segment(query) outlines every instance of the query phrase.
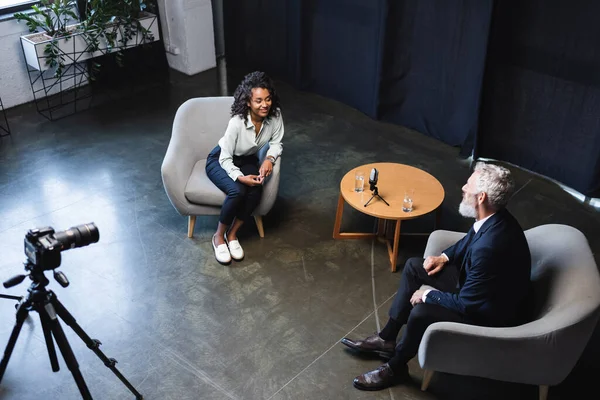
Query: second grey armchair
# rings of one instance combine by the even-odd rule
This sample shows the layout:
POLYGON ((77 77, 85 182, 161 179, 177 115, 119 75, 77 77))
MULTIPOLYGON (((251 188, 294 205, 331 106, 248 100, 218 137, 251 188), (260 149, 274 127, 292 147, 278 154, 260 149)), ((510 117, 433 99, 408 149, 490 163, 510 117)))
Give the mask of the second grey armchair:
MULTIPOLYGON (((179 107, 174 120, 171 139, 161 169, 162 179, 168 198, 176 210, 183 216, 188 216, 188 237, 192 238, 197 215, 219 215, 221 206, 225 198, 225 194, 212 183, 205 172, 206 159, 210 151, 215 147, 227 128, 230 117, 230 110, 234 97, 208 97, 190 99, 179 107)), ((261 202, 254 212, 254 216, 260 237, 264 237, 262 217, 270 211, 276 199, 279 186, 279 176, 281 161, 281 156, 275 164, 272 173, 265 182, 261 202)), ((259 160, 263 160, 269 145, 260 150, 259 160)))
MULTIPOLYGON (((600 274, 587 240, 581 232, 570 226, 553 224, 535 227, 525 232, 532 256, 532 280, 534 285, 536 314, 534 320, 521 326, 502 328, 494 328, 447 322, 437 322, 428 327, 421 341, 418 356, 421 367, 426 370, 422 388, 426 390, 434 371, 488 378, 504 381, 536 385, 540 388, 539 400, 546 400, 549 386, 556 385, 565 379, 581 355, 598 321, 600 308, 600 274)), ((424 256, 437 255, 463 237, 463 233, 436 230, 429 239, 424 256)))

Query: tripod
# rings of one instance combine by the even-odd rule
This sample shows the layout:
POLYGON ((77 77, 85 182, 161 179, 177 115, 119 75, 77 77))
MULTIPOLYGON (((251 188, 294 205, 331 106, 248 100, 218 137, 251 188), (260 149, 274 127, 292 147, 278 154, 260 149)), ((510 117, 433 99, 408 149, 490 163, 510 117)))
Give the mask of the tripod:
POLYGON ((376 185, 371 185, 370 190, 371 190, 373 194, 369 200, 365 203, 364 207, 367 207, 370 202, 376 197, 383 201, 385 204, 389 206, 389 204, 384 198, 379 195, 378 189, 376 185))
MULTIPOLYGON (((78 363, 59 322, 59 316, 104 363, 139 400, 144 398, 119 371, 114 365, 118 362, 113 358, 108 358, 99 348, 101 342, 88 336, 84 330, 78 325, 75 319, 60 302, 52 291, 45 289, 49 282, 44 275, 43 270, 40 271, 31 264, 26 263, 26 269, 30 272, 29 277, 33 282, 28 289, 28 295, 21 297, 4 295, 0 295, 1 298, 5 298, 19 300, 16 312, 16 321, 0 364, 0 382, 1 382, 8 363, 22 327, 30 311, 35 311, 39 314, 50 361, 53 372, 59 372, 59 366, 54 343, 55 340, 68 368, 71 372, 83 399, 93 399, 79 369, 78 363)), ((4 282, 5 287, 15 286, 23 281, 26 276, 21 275, 4 282)), ((55 276, 62 286, 69 285, 64 274, 55 272, 55 276)))

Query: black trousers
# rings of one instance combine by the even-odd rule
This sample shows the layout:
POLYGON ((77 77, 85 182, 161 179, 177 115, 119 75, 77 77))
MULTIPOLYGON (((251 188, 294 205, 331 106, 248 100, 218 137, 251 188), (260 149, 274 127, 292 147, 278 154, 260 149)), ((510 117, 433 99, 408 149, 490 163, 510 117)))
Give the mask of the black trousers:
MULTIPOLYGON (((411 296, 424 284, 432 286, 442 291, 457 293, 459 289, 457 287, 459 276, 459 268, 451 264, 447 265, 435 275, 429 276, 423 266, 424 260, 420 258, 411 258, 405 264, 400 285, 389 313, 390 318, 396 321, 398 328, 406 324, 401 340, 397 343, 394 356, 389 362, 393 370, 400 368, 416 355, 423 335, 428 326, 436 322, 447 321, 451 322, 472 323, 466 316, 450 310, 436 304, 417 304, 414 308, 410 303, 411 296)), ((396 338, 384 337, 385 340, 396 340, 396 338)))
MULTIPOLYGON (((244 222, 251 217, 252 213, 259 204, 261 199, 263 186, 247 186, 242 183, 233 180, 220 165, 219 158, 221 150, 220 146, 216 146, 209 154, 206 164, 206 173, 210 180, 221 190, 226 194, 226 198, 222 206, 219 221, 225 225, 231 225, 235 217, 244 222)), ((239 168, 244 175, 258 175, 259 171, 258 158, 255 154, 248 156, 233 156, 233 162, 239 168)))

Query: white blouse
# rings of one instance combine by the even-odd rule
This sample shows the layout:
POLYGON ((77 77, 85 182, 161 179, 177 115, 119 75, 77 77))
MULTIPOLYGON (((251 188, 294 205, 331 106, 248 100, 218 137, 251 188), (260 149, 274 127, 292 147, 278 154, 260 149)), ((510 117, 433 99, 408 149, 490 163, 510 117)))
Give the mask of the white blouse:
POLYGON ((281 112, 280 110, 278 116, 272 116, 264 119, 260 130, 258 134, 255 133, 255 127, 248 114, 246 122, 238 115, 231 118, 225 133, 218 143, 221 149, 219 160, 221 166, 234 181, 240 176, 244 175, 240 170, 233 162, 233 156, 245 156, 255 154, 268 143, 270 147, 267 152, 267 156, 272 156, 276 159, 282 154, 282 140, 284 133, 284 127, 281 112))

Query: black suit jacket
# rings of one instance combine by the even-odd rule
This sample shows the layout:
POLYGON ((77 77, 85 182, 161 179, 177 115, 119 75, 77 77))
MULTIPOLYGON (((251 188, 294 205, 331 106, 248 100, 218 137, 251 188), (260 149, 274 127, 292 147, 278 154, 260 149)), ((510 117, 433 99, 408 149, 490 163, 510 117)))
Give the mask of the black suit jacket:
POLYGON ((475 323, 490 326, 508 326, 522 324, 527 318, 530 310, 531 294, 530 276, 531 270, 531 258, 529 248, 523 231, 517 220, 505 209, 501 209, 487 220, 476 234, 472 228, 464 238, 443 252, 449 257, 449 262, 460 268, 458 293, 432 291, 428 293, 426 303, 435 303, 462 314, 475 323))

